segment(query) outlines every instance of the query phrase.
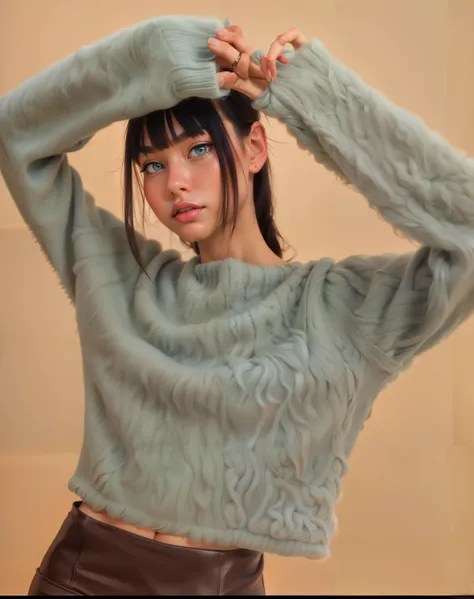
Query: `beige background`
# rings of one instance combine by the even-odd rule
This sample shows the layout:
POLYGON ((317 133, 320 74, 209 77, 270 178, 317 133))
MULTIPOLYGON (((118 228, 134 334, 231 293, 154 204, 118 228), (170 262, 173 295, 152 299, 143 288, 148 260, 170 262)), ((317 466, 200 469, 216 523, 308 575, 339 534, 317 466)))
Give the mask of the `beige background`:
MULTIPOLYGON (((474 593, 474 430, 473 374, 474 321, 472 317, 455 335, 417 361, 413 367, 379 397, 353 455, 338 510, 339 530, 333 541, 331 558, 324 562, 267 555, 267 593, 281 594, 474 593)), ((81 360, 73 311, 20 217, 4 185, 0 180, 0 593, 25 594, 35 569, 75 498, 65 485, 76 463, 82 435, 83 401, 81 360)), ((419 115, 454 144, 474 155, 474 81, 472 70, 474 55, 474 0, 296 0, 289 2, 181 0, 174 13, 232 18, 260 48, 267 49, 277 35, 296 24, 308 37, 321 38, 332 53, 396 102, 419 115)), ((412 248, 369 210, 364 199, 339 184, 306 153, 300 151, 281 125, 265 120, 271 140, 276 185, 278 222, 301 260, 360 252, 405 251, 412 248)), ((172 12, 169 2, 119 0, 0 0, 0 94, 85 44, 144 19, 172 12)), ((71 158, 99 203, 121 215, 121 164, 123 148, 123 123, 98 133, 85 150, 71 158)), ((167 245, 182 246, 158 226, 148 230, 167 245)))

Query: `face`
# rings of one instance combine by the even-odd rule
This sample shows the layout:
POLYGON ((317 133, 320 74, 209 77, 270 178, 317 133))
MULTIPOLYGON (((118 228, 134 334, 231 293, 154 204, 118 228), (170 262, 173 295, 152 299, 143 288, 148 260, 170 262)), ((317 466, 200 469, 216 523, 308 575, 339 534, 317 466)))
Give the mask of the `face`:
MULTIPOLYGON (((145 199, 160 222, 186 242, 202 242, 221 232, 222 185, 220 165, 210 135, 205 131, 200 137, 183 139, 163 151, 155 151, 139 157, 139 165, 142 172, 145 199), (174 215, 181 202, 188 202, 197 206, 201 210, 174 215)), ((253 190, 250 184, 252 174, 261 168, 266 158, 266 140, 263 126, 259 123, 255 123, 256 135, 252 131, 243 149, 231 123, 224 118, 224 124, 233 145, 239 185, 239 212, 251 203, 253 209, 253 201, 247 201, 252 198, 253 190), (254 137, 260 138, 259 152, 252 141, 254 137), (262 156, 262 139, 264 143, 264 156, 262 156)), ((178 136, 184 131, 173 115, 173 125, 178 136)), ((229 222, 232 220, 232 193, 229 208, 229 222)), ((144 141, 146 145, 151 145, 147 134, 144 141)))

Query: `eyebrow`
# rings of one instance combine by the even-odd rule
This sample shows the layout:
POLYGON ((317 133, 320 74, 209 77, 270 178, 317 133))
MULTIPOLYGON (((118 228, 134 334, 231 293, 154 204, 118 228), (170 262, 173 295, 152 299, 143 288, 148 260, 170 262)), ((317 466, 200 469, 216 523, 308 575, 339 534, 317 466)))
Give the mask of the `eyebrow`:
MULTIPOLYGON (((155 147, 146 145, 141 148, 140 154, 142 154, 146 156, 157 151, 155 147)), ((176 136, 176 137, 173 141, 173 145, 175 145, 188 138, 189 136, 184 132, 183 132, 176 136)), ((195 137, 198 137, 202 134, 200 134, 195 137)))

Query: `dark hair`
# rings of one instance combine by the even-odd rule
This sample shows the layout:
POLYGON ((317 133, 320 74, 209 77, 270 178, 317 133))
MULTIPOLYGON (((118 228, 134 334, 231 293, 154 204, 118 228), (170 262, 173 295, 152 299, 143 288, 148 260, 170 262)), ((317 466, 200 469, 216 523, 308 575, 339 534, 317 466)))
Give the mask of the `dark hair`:
MULTIPOLYGON (((251 100, 243 94, 232 89, 228 96, 214 100, 191 97, 168 109, 155 111, 144 116, 131 119, 127 124, 124 163, 124 215, 126 236, 133 255, 139 266, 146 272, 141 257, 135 233, 132 170, 139 186, 142 199, 142 227, 143 223, 145 199, 138 169, 138 160, 145 147, 145 132, 147 132, 152 146, 158 150, 166 149, 171 145, 164 126, 166 122, 174 140, 176 136, 172 123, 173 114, 188 137, 194 137, 207 131, 212 139, 220 165, 223 194, 221 227, 225 228, 229 212, 229 175, 234 194, 234 205, 231 234, 234 232, 238 215, 238 184, 235 161, 232 149, 232 144, 216 106, 220 109, 227 119, 231 121, 242 145, 245 137, 249 134, 253 123, 260 119, 260 114, 251 104, 251 100)), ((279 232, 274 220, 274 211, 270 165, 268 159, 254 178, 254 202, 257 221, 263 237, 270 249, 281 258, 288 245, 279 232)), ((199 256, 199 247, 197 242, 186 242, 181 240, 186 247, 191 248, 199 256)))

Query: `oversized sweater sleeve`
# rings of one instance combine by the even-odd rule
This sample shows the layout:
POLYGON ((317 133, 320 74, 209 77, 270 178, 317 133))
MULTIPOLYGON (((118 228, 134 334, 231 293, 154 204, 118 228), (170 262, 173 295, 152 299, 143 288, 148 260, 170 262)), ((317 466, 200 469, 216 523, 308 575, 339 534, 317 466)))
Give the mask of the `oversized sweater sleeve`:
POLYGON ((396 230, 419 245, 416 251, 400 255, 352 256, 335 264, 328 275, 326 288, 328 301, 346 321, 349 327, 355 325, 361 341, 370 355, 381 367, 393 371, 442 339, 470 315, 474 306, 474 160, 452 146, 440 135, 430 130, 421 119, 395 105, 330 54, 320 41, 311 40, 296 51, 288 64, 277 64, 278 78, 254 103, 255 107, 280 120, 296 138, 300 147, 310 150, 318 161, 365 196, 370 206, 396 230))
POLYGON ((0 168, 8 189, 20 213, 57 273, 69 297, 74 301, 74 251, 72 236, 74 230, 91 227, 105 228, 124 225, 110 213, 95 206, 94 198, 84 190, 80 175, 68 163, 67 153, 82 148, 97 131, 115 122, 141 116, 155 110, 167 108, 190 96, 216 98, 228 94, 228 90, 220 90, 216 80, 216 63, 214 54, 207 48, 207 41, 222 24, 219 20, 184 16, 166 16, 148 20, 117 32, 77 51, 24 82, 0 99, 0 168))

